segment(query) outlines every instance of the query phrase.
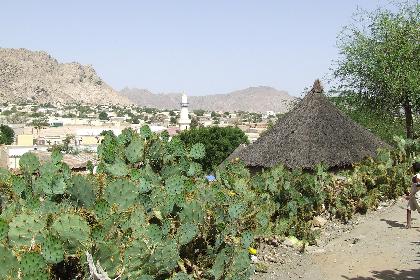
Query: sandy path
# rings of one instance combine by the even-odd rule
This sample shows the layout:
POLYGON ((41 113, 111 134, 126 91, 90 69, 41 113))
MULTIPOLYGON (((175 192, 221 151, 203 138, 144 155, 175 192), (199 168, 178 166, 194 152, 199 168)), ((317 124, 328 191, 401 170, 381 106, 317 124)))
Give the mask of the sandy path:
POLYGON ((319 280, 334 280, 339 279, 362 280, 381 279, 385 280, 398 279, 420 279, 420 214, 413 213, 413 229, 405 230, 405 200, 401 199, 391 206, 372 212, 365 216, 361 216, 354 221, 355 224, 353 228, 344 232, 324 246, 311 248, 305 254, 298 254, 283 247, 274 248, 276 256, 283 257, 283 263, 270 263, 268 272, 255 275, 254 279, 262 280, 269 279, 296 279, 319 280))

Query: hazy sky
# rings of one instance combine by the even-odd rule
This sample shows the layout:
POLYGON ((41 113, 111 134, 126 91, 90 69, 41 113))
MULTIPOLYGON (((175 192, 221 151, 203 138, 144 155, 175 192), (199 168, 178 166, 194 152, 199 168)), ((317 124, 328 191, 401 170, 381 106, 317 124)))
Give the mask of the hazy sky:
POLYGON ((328 74, 332 61, 337 57, 336 36, 343 26, 351 22, 351 16, 358 6, 370 10, 388 3, 384 0, 305 0, 275 1, 253 0, 163 1, 156 0, 142 1, 112 1, 100 0, 70 1, 0 0, 0 47, 44 50, 63 63, 75 61, 85 64, 92 64, 100 76, 115 89, 119 90, 126 86, 146 88, 154 92, 176 92, 183 91, 191 95, 223 93, 252 86, 266 85, 289 91, 292 95, 299 95, 305 87, 310 86, 315 78, 323 78, 328 74))

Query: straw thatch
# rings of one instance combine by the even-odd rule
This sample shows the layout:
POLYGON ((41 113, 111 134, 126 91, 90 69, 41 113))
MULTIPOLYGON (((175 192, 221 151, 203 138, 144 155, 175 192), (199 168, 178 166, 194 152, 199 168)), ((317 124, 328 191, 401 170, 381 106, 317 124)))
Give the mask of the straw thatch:
POLYGON ((313 169, 317 164, 322 163, 330 168, 346 167, 369 156, 374 156, 378 148, 389 146, 369 131, 348 118, 325 97, 320 81, 316 80, 313 87, 301 102, 291 111, 278 120, 274 127, 261 136, 256 142, 246 147, 239 147, 228 159, 239 158, 249 167, 256 168, 271 167, 281 163, 290 168, 313 169))

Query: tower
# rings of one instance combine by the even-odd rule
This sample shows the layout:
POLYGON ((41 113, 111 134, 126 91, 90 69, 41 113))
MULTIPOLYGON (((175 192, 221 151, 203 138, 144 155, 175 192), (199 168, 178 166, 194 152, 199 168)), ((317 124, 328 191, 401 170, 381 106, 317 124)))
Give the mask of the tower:
POLYGON ((178 122, 180 131, 187 130, 191 127, 190 126, 191 121, 189 118, 188 110, 188 106, 187 95, 185 94, 182 95, 181 103, 181 107, 180 118, 178 122))

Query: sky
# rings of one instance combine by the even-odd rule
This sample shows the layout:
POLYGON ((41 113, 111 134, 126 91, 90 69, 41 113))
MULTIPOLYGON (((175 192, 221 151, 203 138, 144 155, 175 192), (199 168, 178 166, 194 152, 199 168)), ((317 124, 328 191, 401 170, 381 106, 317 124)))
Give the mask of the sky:
POLYGON ((70 1, 0 0, 0 48, 23 48, 46 51, 60 62, 76 62, 92 65, 103 80, 117 90, 127 87, 145 88, 153 92, 184 92, 190 95, 200 95, 224 93, 253 86, 271 86, 295 96, 300 96, 304 89, 311 86, 316 78, 327 79, 334 61, 338 56, 339 52, 336 46, 337 35, 344 26, 351 23, 352 15, 358 7, 369 10, 390 5, 387 0, 272 0, 212 0, 142 1, 74 0, 70 1))

